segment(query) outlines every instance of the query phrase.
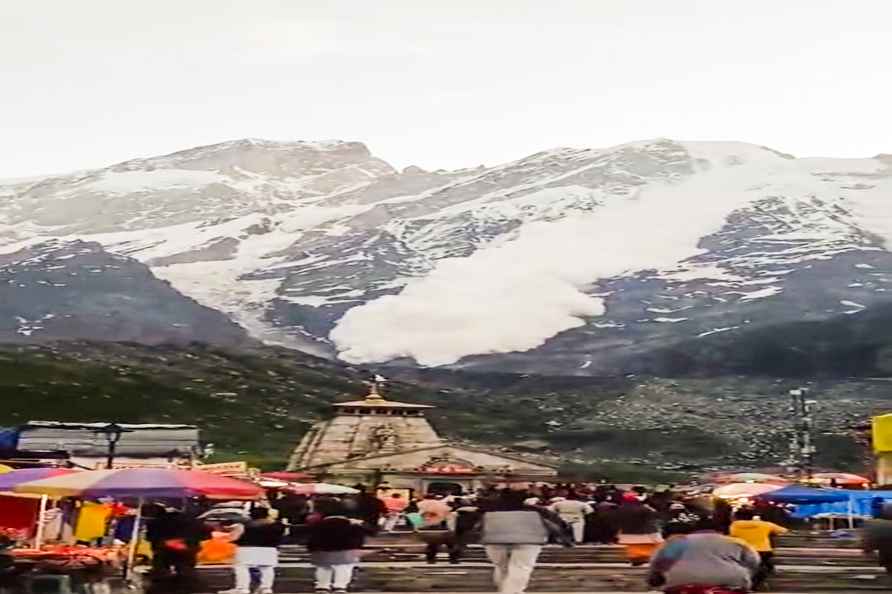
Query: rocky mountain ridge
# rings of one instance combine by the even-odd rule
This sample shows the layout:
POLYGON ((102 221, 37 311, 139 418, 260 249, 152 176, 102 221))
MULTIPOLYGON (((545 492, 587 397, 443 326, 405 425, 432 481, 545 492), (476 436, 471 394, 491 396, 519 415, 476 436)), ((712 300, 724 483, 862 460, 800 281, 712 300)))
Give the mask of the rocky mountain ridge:
POLYGON ((147 266, 131 258, 106 252, 99 243, 51 241, 32 245, 10 254, 0 254, 0 343, 44 342, 74 338, 110 341, 129 341, 147 344, 188 344, 195 341, 219 346, 246 347, 256 344, 244 330, 223 315, 184 296, 154 276, 147 266))
POLYGON ((449 172, 397 171, 359 143, 333 141, 319 143, 242 140, 125 162, 105 169, 0 186, 0 252, 8 253, 49 240, 98 242, 109 252, 138 259, 181 293, 227 315, 259 339, 357 363, 413 364, 562 375, 601 375, 640 371, 641 358, 677 344, 803 320, 820 322, 886 304, 892 275, 892 158, 881 155, 871 159, 799 159, 762 147, 740 143, 681 142, 662 139, 599 149, 554 149, 498 166, 449 172))

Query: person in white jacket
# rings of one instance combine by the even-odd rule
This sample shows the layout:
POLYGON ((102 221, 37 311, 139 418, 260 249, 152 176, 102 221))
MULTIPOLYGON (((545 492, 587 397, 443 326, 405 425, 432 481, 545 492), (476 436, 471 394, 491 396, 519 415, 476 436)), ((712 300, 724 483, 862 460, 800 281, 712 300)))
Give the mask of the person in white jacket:
POLYGON ((582 542, 584 538, 585 522, 587 515, 594 513, 594 508, 589 504, 583 501, 573 498, 567 498, 559 497, 554 499, 549 509, 557 514, 572 528, 574 540, 577 544, 582 542))

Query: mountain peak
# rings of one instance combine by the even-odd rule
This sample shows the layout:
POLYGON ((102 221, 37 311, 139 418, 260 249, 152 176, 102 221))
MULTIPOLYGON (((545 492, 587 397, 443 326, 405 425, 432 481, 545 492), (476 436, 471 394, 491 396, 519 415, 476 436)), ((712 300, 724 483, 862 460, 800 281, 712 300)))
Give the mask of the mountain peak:
POLYGON ((113 170, 125 170, 142 169, 148 167, 182 167, 192 169, 216 169, 220 167, 237 166, 250 171, 255 171, 253 164, 268 164, 273 161, 278 163, 289 162, 293 165, 301 166, 307 163, 320 162, 335 163, 339 161, 357 162, 375 158, 363 142, 335 140, 309 141, 282 141, 253 138, 241 138, 213 144, 194 147, 155 157, 133 159, 113 166, 113 170))

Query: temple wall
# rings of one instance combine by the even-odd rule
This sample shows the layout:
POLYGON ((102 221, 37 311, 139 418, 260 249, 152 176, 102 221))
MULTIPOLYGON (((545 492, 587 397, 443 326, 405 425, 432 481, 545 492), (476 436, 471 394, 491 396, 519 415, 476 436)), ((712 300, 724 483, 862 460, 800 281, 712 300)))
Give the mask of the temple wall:
POLYGON ((296 448, 289 467, 295 469, 342 461, 362 456, 367 456, 440 445, 442 441, 426 418, 419 416, 353 415, 345 414, 315 425, 296 448))

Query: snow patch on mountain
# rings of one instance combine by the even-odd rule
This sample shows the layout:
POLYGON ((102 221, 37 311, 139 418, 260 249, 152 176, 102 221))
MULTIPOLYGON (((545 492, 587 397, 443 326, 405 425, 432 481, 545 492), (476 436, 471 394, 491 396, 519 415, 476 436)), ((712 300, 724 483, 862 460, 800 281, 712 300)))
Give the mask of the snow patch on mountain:
POLYGON ((176 169, 155 169, 143 171, 106 172, 98 180, 89 182, 86 186, 91 191, 115 194, 128 194, 132 192, 140 192, 156 190, 189 188, 194 187, 198 188, 215 183, 223 183, 231 180, 227 177, 211 171, 176 169))
POLYGON ((467 257, 441 260, 427 277, 409 283, 400 294, 384 296, 348 311, 330 334, 342 359, 358 364, 412 356, 421 365, 449 365, 468 355, 525 351, 542 345, 547 339, 605 313, 603 299, 586 295, 585 288, 596 280, 650 268, 667 268, 702 252, 698 247, 701 238, 719 230, 730 212, 748 203, 753 196, 746 192, 755 168, 782 159, 773 153, 745 145, 745 152, 735 143, 711 148, 708 171, 678 183, 647 183, 639 191, 626 198, 617 197, 590 213, 575 214, 554 222, 525 223, 511 242, 479 250, 467 257))
POLYGON ((52 239, 96 241, 110 251, 136 258, 185 294, 228 315, 263 340, 360 362, 410 358, 424 364, 517 365, 512 369, 572 373, 588 360, 585 373, 603 373, 606 359, 750 324, 772 324, 804 316, 818 320, 856 309, 842 301, 873 307, 892 282, 892 159, 799 159, 746 143, 643 141, 601 149, 557 148, 494 167, 430 173, 415 168, 399 173, 358 142, 280 142, 246 139, 129 161, 106 168, 0 187, 0 254, 52 239), (501 353, 498 358, 472 356, 501 353))

